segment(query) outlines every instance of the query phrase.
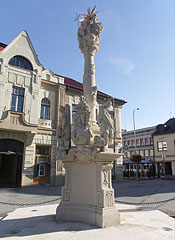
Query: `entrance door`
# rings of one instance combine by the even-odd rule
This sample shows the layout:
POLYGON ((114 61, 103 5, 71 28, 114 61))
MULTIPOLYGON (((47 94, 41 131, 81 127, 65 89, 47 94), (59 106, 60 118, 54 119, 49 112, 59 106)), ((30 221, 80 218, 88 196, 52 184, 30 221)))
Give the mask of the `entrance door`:
POLYGON ((0 140, 0 187, 20 187, 21 185, 22 165, 24 144, 23 143, 16 140, 8 139, 2 139, 4 140, 0 140))
POLYGON ((51 163, 51 146, 43 146, 37 145, 36 148, 35 158, 34 173, 33 183, 40 184, 45 184, 50 183, 50 173, 51 167, 50 169, 51 163))
POLYGON ((171 162, 166 162, 165 165, 165 174, 168 175, 172 175, 172 171, 171 162))

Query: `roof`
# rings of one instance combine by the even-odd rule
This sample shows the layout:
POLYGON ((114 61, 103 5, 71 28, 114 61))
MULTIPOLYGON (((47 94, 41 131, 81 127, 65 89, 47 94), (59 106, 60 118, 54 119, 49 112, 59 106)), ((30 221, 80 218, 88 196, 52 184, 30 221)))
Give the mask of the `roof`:
MULTIPOLYGON (((152 127, 148 127, 137 129, 135 130, 137 134, 142 134, 140 133, 145 134, 152 134, 152 132, 154 132, 156 128, 156 126, 150 126, 152 127)), ((122 136, 125 137, 126 136, 127 138, 130 134, 131 136, 134 135, 134 130, 130 130, 128 131, 124 129, 122 131, 122 136)))
MULTIPOLYGON (((56 75, 64 78, 64 82, 66 86, 78 89, 78 90, 82 90, 83 92, 83 84, 77 81, 67 77, 59 75, 56 74, 56 75)), ((113 97, 107 94, 100 91, 97 92, 99 97, 100 96, 101 96, 108 99, 114 98, 113 97)), ((121 99, 115 98, 115 100, 121 102, 119 103, 124 104, 127 102, 121 99)))
MULTIPOLYGON (((64 82, 66 86, 78 89, 79 90, 83 90, 83 84, 77 81, 67 77, 56 74, 54 75, 61 77, 65 78, 64 79, 64 82)), ((107 94, 100 91, 97 92, 99 97, 100 96, 101 96, 108 99, 114 98, 113 97, 107 94)), ((0 42, 0 51, 2 51, 7 45, 3 43, 0 42)), ((122 104, 122 105, 126 103, 127 102, 121 99, 116 98, 114 99, 122 104)), ((44 69, 46 68, 42 67, 42 71, 46 70, 44 69)))
POLYGON ((156 129, 154 133, 153 132, 153 136, 160 135, 168 134, 173 133, 175 133, 175 118, 170 118, 168 121, 163 124, 160 124, 156 126, 156 129))
POLYGON ((0 51, 1 51, 8 45, 5 44, 0 42, 0 51))

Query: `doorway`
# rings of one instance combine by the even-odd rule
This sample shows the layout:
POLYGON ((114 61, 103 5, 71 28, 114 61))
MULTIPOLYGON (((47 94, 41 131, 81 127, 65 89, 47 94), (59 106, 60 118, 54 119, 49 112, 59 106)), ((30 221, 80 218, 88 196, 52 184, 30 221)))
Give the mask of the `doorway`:
POLYGON ((165 165, 165 175, 172 175, 172 171, 171 162, 166 162, 165 165))
POLYGON ((24 144, 21 142, 16 140, 8 139, 4 139, 0 140, 0 187, 19 187, 21 186, 21 182, 22 168, 23 158, 24 144))

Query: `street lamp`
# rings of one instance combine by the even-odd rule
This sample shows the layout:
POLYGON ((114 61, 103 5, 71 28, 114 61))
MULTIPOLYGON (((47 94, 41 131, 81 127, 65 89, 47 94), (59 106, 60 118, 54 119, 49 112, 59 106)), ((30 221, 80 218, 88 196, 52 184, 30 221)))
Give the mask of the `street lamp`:
POLYGON ((137 108, 133 110, 133 120, 134 130, 134 134, 135 148, 135 154, 136 152, 136 137, 135 124, 135 112, 136 110, 140 110, 141 109, 137 108))
MULTIPOLYGON (((139 108, 137 108, 133 110, 133 120, 134 130, 134 134, 135 148, 135 155, 136 153, 136 136, 135 123, 135 111, 139 110, 139 108)), ((136 179, 138 182, 138 164, 136 161, 136 179)))

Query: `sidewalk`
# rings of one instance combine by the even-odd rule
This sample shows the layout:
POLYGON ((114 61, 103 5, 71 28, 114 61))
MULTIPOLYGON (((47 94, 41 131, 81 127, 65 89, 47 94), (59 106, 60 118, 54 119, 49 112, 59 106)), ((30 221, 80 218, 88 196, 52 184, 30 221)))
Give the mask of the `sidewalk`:
POLYGON ((25 240, 53 240, 57 239, 72 240, 108 240, 114 240, 118 239, 123 240, 174 240, 175 234, 175 220, 162 212, 155 210, 144 210, 140 208, 117 204, 116 206, 120 213, 121 221, 119 226, 101 229, 84 223, 72 222, 58 223, 54 222, 57 204, 54 205, 33 207, 20 209, 16 210, 12 213, 0 220, 0 238, 3 240, 7 239, 12 240, 16 240, 20 239, 25 240))

